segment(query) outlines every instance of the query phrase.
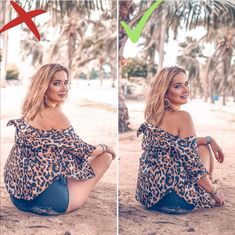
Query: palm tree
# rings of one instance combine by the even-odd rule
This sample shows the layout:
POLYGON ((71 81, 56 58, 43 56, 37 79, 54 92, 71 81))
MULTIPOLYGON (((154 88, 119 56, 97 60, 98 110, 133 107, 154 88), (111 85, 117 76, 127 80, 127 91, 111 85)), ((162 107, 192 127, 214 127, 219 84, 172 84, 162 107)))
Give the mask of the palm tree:
MULTIPOLYGON (((73 68, 72 61, 74 57, 74 49, 77 45, 78 37, 76 27, 76 17, 73 16, 75 11, 80 17, 82 19, 88 15, 89 15, 95 10, 101 10, 106 20, 111 19, 112 15, 115 11, 115 1, 111 1, 107 0, 103 1, 99 0, 92 0, 88 1, 84 0, 76 0, 64 1, 56 0, 52 1, 48 0, 41 1, 19 0, 18 2, 26 11, 32 9, 45 9, 52 14, 52 19, 50 22, 51 26, 55 26, 56 24, 61 26, 61 33, 67 36, 66 41, 67 47, 68 67, 73 68), (67 27, 63 24, 66 19, 67 23, 67 27)), ((43 59, 49 61, 47 60, 51 58, 44 58, 43 55, 44 54, 41 50, 40 44, 35 44, 37 43, 30 35, 28 40, 27 38, 26 41, 22 41, 22 47, 26 49, 24 54, 26 55, 32 52, 33 58, 33 62, 42 63, 43 59)), ((2 56, 2 61, 1 66, 4 67, 7 56, 7 31, 3 33, 4 37, 4 42, 2 56)), ((1 9, 4 9, 5 15, 9 14, 11 8, 8 1, 1 1, 2 6, 1 9)), ((5 68, 1 70, 1 77, 4 82, 5 78, 4 73, 6 70, 5 68)), ((4 17, 4 24, 11 20, 4 17)), ((92 60, 89 58, 80 62, 83 64, 87 61, 92 60)))
MULTIPOLYGON (((5 31, 5 32, 1 34, 3 45, 1 52, 1 87, 5 87, 6 85, 6 74, 7 56, 8 38, 8 31, 5 31)), ((8 1, 1 1, 0 6, 0 7, 2 10, 3 14, 1 14, 0 23, 0 27, 1 27, 10 21, 10 12, 11 14, 10 2, 8 1)))
MULTIPOLYGON (((127 37, 123 28, 119 26, 119 40, 118 57, 118 61, 119 75, 118 73, 119 83, 118 98, 119 100, 118 105, 119 103, 118 110, 118 116, 119 114, 118 121, 119 131, 120 133, 129 131, 130 130, 129 125, 129 118, 128 109, 125 103, 125 100, 124 91, 121 79, 122 69, 122 63, 124 62, 123 57, 123 50, 127 40, 127 37)), ((123 20, 128 23, 130 24, 130 15, 134 12, 134 8, 135 6, 133 2, 134 1, 119 1, 119 22, 123 20)))
MULTIPOLYGON (((159 31, 163 34, 159 43, 162 46, 159 49, 159 63, 161 67, 163 61, 164 45, 165 39, 166 41, 167 30, 171 29, 175 34, 176 38, 179 28, 184 28, 188 30, 193 29, 200 25, 205 27, 209 31, 210 28, 216 28, 217 25, 222 24, 231 24, 234 20, 234 13, 235 5, 233 0, 217 1, 219 0, 209 1, 205 0, 197 1, 188 1, 184 0, 180 1, 175 0, 173 1, 166 0, 161 3, 158 9, 158 14, 154 14, 151 16, 152 22, 157 22, 159 21, 159 13, 164 17, 160 18, 166 23, 165 32, 163 27, 161 31, 159 31)), ((142 4, 137 5, 139 6, 135 5, 138 9, 134 11, 138 14, 133 16, 131 20, 129 20, 129 25, 132 26, 143 14, 149 6, 141 10, 142 4)), ((124 34, 119 42, 121 50, 119 50, 119 57, 122 58, 123 51, 127 38, 128 37, 124 34)), ((122 1, 122 11, 129 13, 125 15, 125 18, 130 19, 132 12, 129 11, 129 5, 122 1)), ((229 57, 231 54, 231 50, 229 54, 226 49, 227 55, 225 52, 226 61, 229 62, 229 57)), ((224 72, 225 78, 229 68, 228 66, 225 66, 224 72)), ((122 30, 119 30, 119 35, 121 34, 122 30)), ((146 4, 153 4, 151 2, 146 4)), ((153 27, 149 27, 150 29, 153 27)))
POLYGON ((190 37, 186 37, 186 39, 184 43, 180 43, 179 46, 183 47, 182 51, 182 55, 177 56, 177 62, 180 66, 184 67, 187 72, 188 70, 188 78, 190 82, 191 86, 190 91, 191 89, 191 98, 195 98, 197 93, 200 92, 200 86, 201 88, 200 81, 200 66, 199 62, 197 58, 199 54, 201 54, 202 49, 200 45, 198 39, 197 41, 193 39, 190 37))

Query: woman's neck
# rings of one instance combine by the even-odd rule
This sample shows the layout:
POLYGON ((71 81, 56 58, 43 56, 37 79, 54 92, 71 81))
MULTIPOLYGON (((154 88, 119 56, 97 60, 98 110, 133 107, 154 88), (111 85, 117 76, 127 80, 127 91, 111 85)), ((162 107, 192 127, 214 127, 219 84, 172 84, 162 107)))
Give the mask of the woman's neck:
POLYGON ((171 105, 168 107, 167 106, 167 110, 172 111, 176 111, 180 110, 180 105, 169 104, 171 105))

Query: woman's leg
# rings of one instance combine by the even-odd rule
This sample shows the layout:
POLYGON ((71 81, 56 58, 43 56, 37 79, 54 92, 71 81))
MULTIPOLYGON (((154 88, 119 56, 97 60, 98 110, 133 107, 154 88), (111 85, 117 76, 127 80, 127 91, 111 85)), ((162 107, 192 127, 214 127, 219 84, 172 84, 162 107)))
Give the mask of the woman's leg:
POLYGON ((199 153, 199 155, 202 162, 205 167, 208 171, 209 173, 209 177, 211 181, 213 177, 212 177, 214 166, 214 159, 213 154, 209 146, 207 145, 201 145, 198 147, 199 153))
POLYGON ((108 153, 103 154, 93 158, 90 163, 94 171, 96 176, 92 178, 85 181, 79 181, 72 178, 67 178, 69 194, 69 205, 67 211, 68 212, 72 211, 80 207, 84 204, 93 188, 103 175, 109 167, 112 161, 112 155, 108 153))

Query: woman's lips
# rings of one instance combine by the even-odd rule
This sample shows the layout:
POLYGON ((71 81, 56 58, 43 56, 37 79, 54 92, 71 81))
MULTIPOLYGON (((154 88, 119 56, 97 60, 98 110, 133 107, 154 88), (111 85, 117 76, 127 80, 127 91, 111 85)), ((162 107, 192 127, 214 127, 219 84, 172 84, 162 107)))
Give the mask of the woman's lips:
POLYGON ((181 96, 180 97, 180 98, 185 99, 189 98, 188 97, 188 95, 183 95, 181 96))
POLYGON ((58 96, 62 97, 62 98, 66 96, 66 93, 62 93, 64 94, 58 94, 58 96))

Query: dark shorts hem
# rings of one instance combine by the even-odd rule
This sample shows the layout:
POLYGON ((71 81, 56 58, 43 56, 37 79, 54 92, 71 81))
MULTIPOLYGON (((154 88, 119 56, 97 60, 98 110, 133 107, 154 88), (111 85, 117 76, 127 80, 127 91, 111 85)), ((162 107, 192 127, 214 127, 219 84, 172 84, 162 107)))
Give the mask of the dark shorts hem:
POLYGON ((40 215, 57 215, 64 214, 67 210, 69 202, 69 193, 68 189, 67 180, 65 177, 61 176, 59 178, 55 179, 53 183, 44 191, 35 198, 31 200, 19 199, 16 198, 12 195, 10 195, 11 200, 15 207, 19 209, 20 210, 33 213, 40 215))
POLYGON ((175 191, 172 191, 164 196, 161 200, 148 209, 162 212, 169 214, 180 214, 192 212, 194 209, 195 208, 194 205, 190 204, 187 202, 182 198, 175 193, 175 191))

